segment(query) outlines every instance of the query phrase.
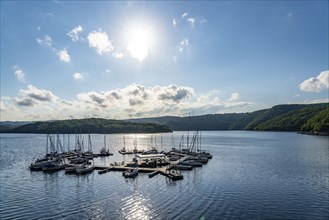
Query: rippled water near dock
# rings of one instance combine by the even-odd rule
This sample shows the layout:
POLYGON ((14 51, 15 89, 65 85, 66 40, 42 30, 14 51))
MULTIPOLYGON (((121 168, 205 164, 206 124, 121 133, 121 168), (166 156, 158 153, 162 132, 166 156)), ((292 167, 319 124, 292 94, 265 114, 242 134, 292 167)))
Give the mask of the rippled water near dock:
MULTIPOLYGON (((323 137, 276 132, 219 131, 221 132, 202 132, 202 143, 213 155, 213 159, 201 168, 196 168, 191 171, 183 171, 184 180, 173 182, 160 174, 150 179, 147 174, 140 174, 136 179, 124 179, 120 172, 111 172, 101 175, 95 171, 86 175, 67 175, 64 171, 48 174, 41 172, 32 172, 27 168, 31 162, 45 153, 46 135, 34 134, 0 134, 0 219, 160 219, 324 219, 329 219, 329 137, 323 137)), ((129 155, 123 156, 116 152, 123 147, 122 135, 107 135, 107 145, 115 155, 105 158, 95 158, 95 164, 103 165, 131 159, 129 155)), ((139 148, 146 149, 152 135, 144 134, 125 135, 127 148, 133 149, 133 139, 137 138, 139 148)), ((162 149, 171 149, 172 134, 158 134, 156 138, 159 146, 162 138, 162 149)), ((91 135, 94 150, 98 152, 103 145, 103 135, 91 135)), ((175 145, 178 146, 182 133, 186 138, 187 132, 174 132, 175 145)), ((71 135, 72 145, 75 135, 71 135)))

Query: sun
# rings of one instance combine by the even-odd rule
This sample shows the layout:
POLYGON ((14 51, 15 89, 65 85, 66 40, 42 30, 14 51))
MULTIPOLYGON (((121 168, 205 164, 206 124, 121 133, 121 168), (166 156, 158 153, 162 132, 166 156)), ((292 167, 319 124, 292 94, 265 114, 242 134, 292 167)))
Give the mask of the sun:
POLYGON ((131 27, 127 34, 127 46, 126 48, 132 57, 136 59, 141 62, 148 56, 153 43, 153 39, 154 37, 151 28, 142 25, 131 27))

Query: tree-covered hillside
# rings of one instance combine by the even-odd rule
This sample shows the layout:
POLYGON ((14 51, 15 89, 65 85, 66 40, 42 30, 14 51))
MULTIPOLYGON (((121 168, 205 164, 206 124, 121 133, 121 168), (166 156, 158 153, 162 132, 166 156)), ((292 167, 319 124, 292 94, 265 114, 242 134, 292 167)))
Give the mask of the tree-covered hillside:
POLYGON ((152 123, 135 123, 126 121, 116 120, 111 120, 95 118, 91 118, 89 119, 81 119, 63 120, 55 121, 37 122, 13 128, 13 129, 3 131, 1 132, 18 133, 143 133, 166 132, 171 132, 170 128, 166 126, 152 123))
POLYGON ((7 129, 0 128, 0 132, 31 133, 123 133, 138 133, 161 132, 170 132, 171 130, 251 130, 274 131, 300 131, 312 133, 318 133, 329 134, 329 103, 321 103, 323 104, 291 105, 280 105, 267 109, 246 113, 211 114, 198 116, 182 117, 170 116, 149 118, 133 119, 124 121, 93 118, 91 119, 82 119, 40 122, 32 123, 19 126, 10 127, 7 129))
POLYGON ((311 118, 326 108, 325 106, 312 106, 304 108, 303 108, 299 110, 292 111, 282 115, 275 117, 272 119, 260 124, 254 128, 255 130, 274 131, 300 131, 302 126, 311 118))
POLYGON ((140 122, 150 122, 162 124, 169 126, 172 130, 253 130, 276 131, 301 131, 303 126, 303 131, 315 131, 328 133, 328 122, 329 124, 328 113, 329 103, 324 103, 320 104, 308 104, 278 105, 271 108, 248 113, 211 114, 199 116, 185 117, 166 117, 152 118, 132 119, 129 121, 140 122))
POLYGON ((315 132, 324 132, 328 134, 329 134, 329 108, 327 108, 319 112, 312 117, 305 123, 302 125, 301 129, 302 131, 315 132))

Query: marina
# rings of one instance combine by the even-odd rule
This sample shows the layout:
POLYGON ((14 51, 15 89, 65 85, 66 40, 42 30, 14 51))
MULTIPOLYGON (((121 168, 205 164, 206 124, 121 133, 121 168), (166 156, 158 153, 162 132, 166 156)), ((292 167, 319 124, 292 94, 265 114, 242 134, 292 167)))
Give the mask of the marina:
MULTIPOLYGON (((66 144, 64 134, 61 140, 60 135, 56 134, 56 143, 54 140, 54 135, 47 135, 46 144, 46 156, 38 159, 30 165, 30 170, 35 171, 54 172, 64 170, 68 174, 76 173, 77 174, 87 174, 93 171, 94 169, 99 170, 97 174, 104 174, 111 171, 118 171, 122 172, 125 178, 134 178, 138 176, 138 173, 150 173, 149 176, 151 178, 158 174, 160 174, 174 181, 184 179, 181 170, 193 170, 194 167, 201 167, 211 159, 212 155, 206 151, 201 149, 201 132, 197 131, 193 133, 191 142, 189 142, 189 136, 187 136, 186 144, 184 146, 184 138, 183 134, 178 150, 174 147, 167 152, 163 151, 159 152, 155 146, 156 140, 149 150, 138 150, 137 145, 137 138, 133 140, 134 149, 131 151, 126 151, 126 142, 123 135, 123 145, 122 150, 118 152, 124 155, 121 151, 134 155, 131 161, 114 162, 107 166, 95 164, 94 158, 100 156, 93 153, 93 146, 90 134, 88 134, 88 149, 84 151, 84 140, 81 134, 75 134, 75 144, 74 151, 70 150, 70 145, 69 138, 66 144), (65 147, 67 145, 67 151, 65 147)), ((106 137, 104 134, 104 145, 101 151, 102 156, 110 156, 109 149, 106 149, 106 137)), ((153 134, 151 137, 151 143, 153 143, 153 134)), ((162 137, 161 144, 162 146, 162 137)))

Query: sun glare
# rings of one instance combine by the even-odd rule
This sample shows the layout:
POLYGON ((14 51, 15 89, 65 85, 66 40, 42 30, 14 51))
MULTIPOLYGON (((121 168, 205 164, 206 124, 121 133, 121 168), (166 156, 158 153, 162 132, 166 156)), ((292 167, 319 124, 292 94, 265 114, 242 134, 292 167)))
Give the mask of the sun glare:
POLYGON ((128 30, 128 35, 127 40, 128 38, 127 45, 127 49, 132 57, 140 61, 141 62, 148 56, 153 42, 153 34, 150 28, 149 28, 142 26, 132 27, 129 32, 128 30))

